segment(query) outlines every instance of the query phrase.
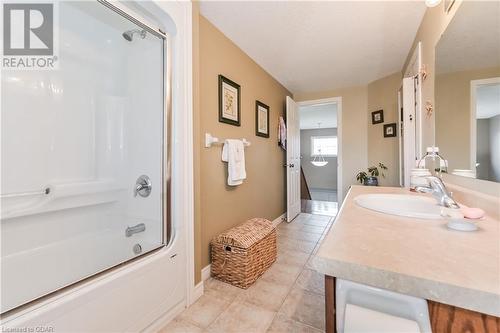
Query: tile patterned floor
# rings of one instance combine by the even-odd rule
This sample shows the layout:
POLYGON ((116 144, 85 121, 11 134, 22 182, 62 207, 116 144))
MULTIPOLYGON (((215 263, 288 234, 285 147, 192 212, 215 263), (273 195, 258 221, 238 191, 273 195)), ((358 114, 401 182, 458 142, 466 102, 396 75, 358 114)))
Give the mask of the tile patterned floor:
POLYGON ((271 267, 256 283, 246 290, 229 285, 211 278, 205 282, 205 292, 203 296, 159 332, 161 333, 233 332, 244 333, 273 332, 308 332, 313 333, 324 332, 324 287, 323 276, 313 270, 310 264, 311 257, 319 247, 319 242, 334 221, 332 216, 315 215, 303 213, 290 223, 283 222, 278 227, 278 259, 271 267))

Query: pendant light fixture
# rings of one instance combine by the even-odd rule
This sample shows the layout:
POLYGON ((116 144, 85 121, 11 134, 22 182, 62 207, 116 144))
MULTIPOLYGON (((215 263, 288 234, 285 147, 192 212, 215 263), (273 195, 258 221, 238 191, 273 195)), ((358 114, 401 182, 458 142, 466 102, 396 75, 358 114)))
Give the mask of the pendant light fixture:
MULTIPOLYGON (((321 152, 321 148, 318 149, 318 154, 314 154, 314 158, 311 160, 311 164, 318 167, 323 167, 327 165, 328 163, 328 161, 326 161, 321 152)), ((322 128, 321 127, 321 122, 319 122, 318 125, 318 129, 322 128)))

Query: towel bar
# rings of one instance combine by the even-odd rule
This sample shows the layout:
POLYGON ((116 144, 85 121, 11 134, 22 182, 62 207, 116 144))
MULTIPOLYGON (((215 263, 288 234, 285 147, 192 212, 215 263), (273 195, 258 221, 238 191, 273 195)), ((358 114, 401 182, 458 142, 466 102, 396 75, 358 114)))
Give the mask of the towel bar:
MULTIPOLYGON (((205 148, 209 148, 210 147, 214 144, 224 144, 222 143, 226 140, 223 140, 213 136, 209 133, 205 133, 205 148)), ((244 138, 241 139, 244 145, 245 146, 249 146, 252 144, 244 138)))

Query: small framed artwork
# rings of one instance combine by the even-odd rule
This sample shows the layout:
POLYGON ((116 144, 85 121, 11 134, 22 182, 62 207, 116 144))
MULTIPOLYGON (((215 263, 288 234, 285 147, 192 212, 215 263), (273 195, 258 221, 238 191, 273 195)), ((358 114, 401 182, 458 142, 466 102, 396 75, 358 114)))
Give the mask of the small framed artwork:
POLYGON ((240 126, 240 118, 241 114, 240 105, 240 85, 220 74, 218 78, 219 86, 218 90, 219 94, 219 122, 221 122, 237 126, 240 126))
POLYGON ((385 124, 383 128, 384 132, 384 137, 396 137, 397 135, 396 127, 396 123, 391 123, 389 124, 385 124))
POLYGON ((372 117, 372 124, 377 124, 382 123, 384 122, 383 111, 384 110, 379 110, 371 113, 372 117))
POLYGON ((255 110, 256 114, 256 135, 259 136, 269 138, 269 106, 268 106, 263 103, 259 101, 256 101, 256 106, 255 110))

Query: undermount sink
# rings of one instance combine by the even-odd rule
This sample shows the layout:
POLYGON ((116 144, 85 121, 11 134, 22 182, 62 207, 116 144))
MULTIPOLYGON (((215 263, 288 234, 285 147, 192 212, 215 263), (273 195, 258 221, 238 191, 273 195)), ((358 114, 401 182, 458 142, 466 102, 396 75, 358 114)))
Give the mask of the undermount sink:
POLYGON ((438 205, 435 199, 427 197, 415 195, 393 194, 363 194, 354 198, 355 203, 362 207, 379 212, 387 214, 408 217, 426 219, 438 219, 442 218, 441 213, 441 206, 438 205))

